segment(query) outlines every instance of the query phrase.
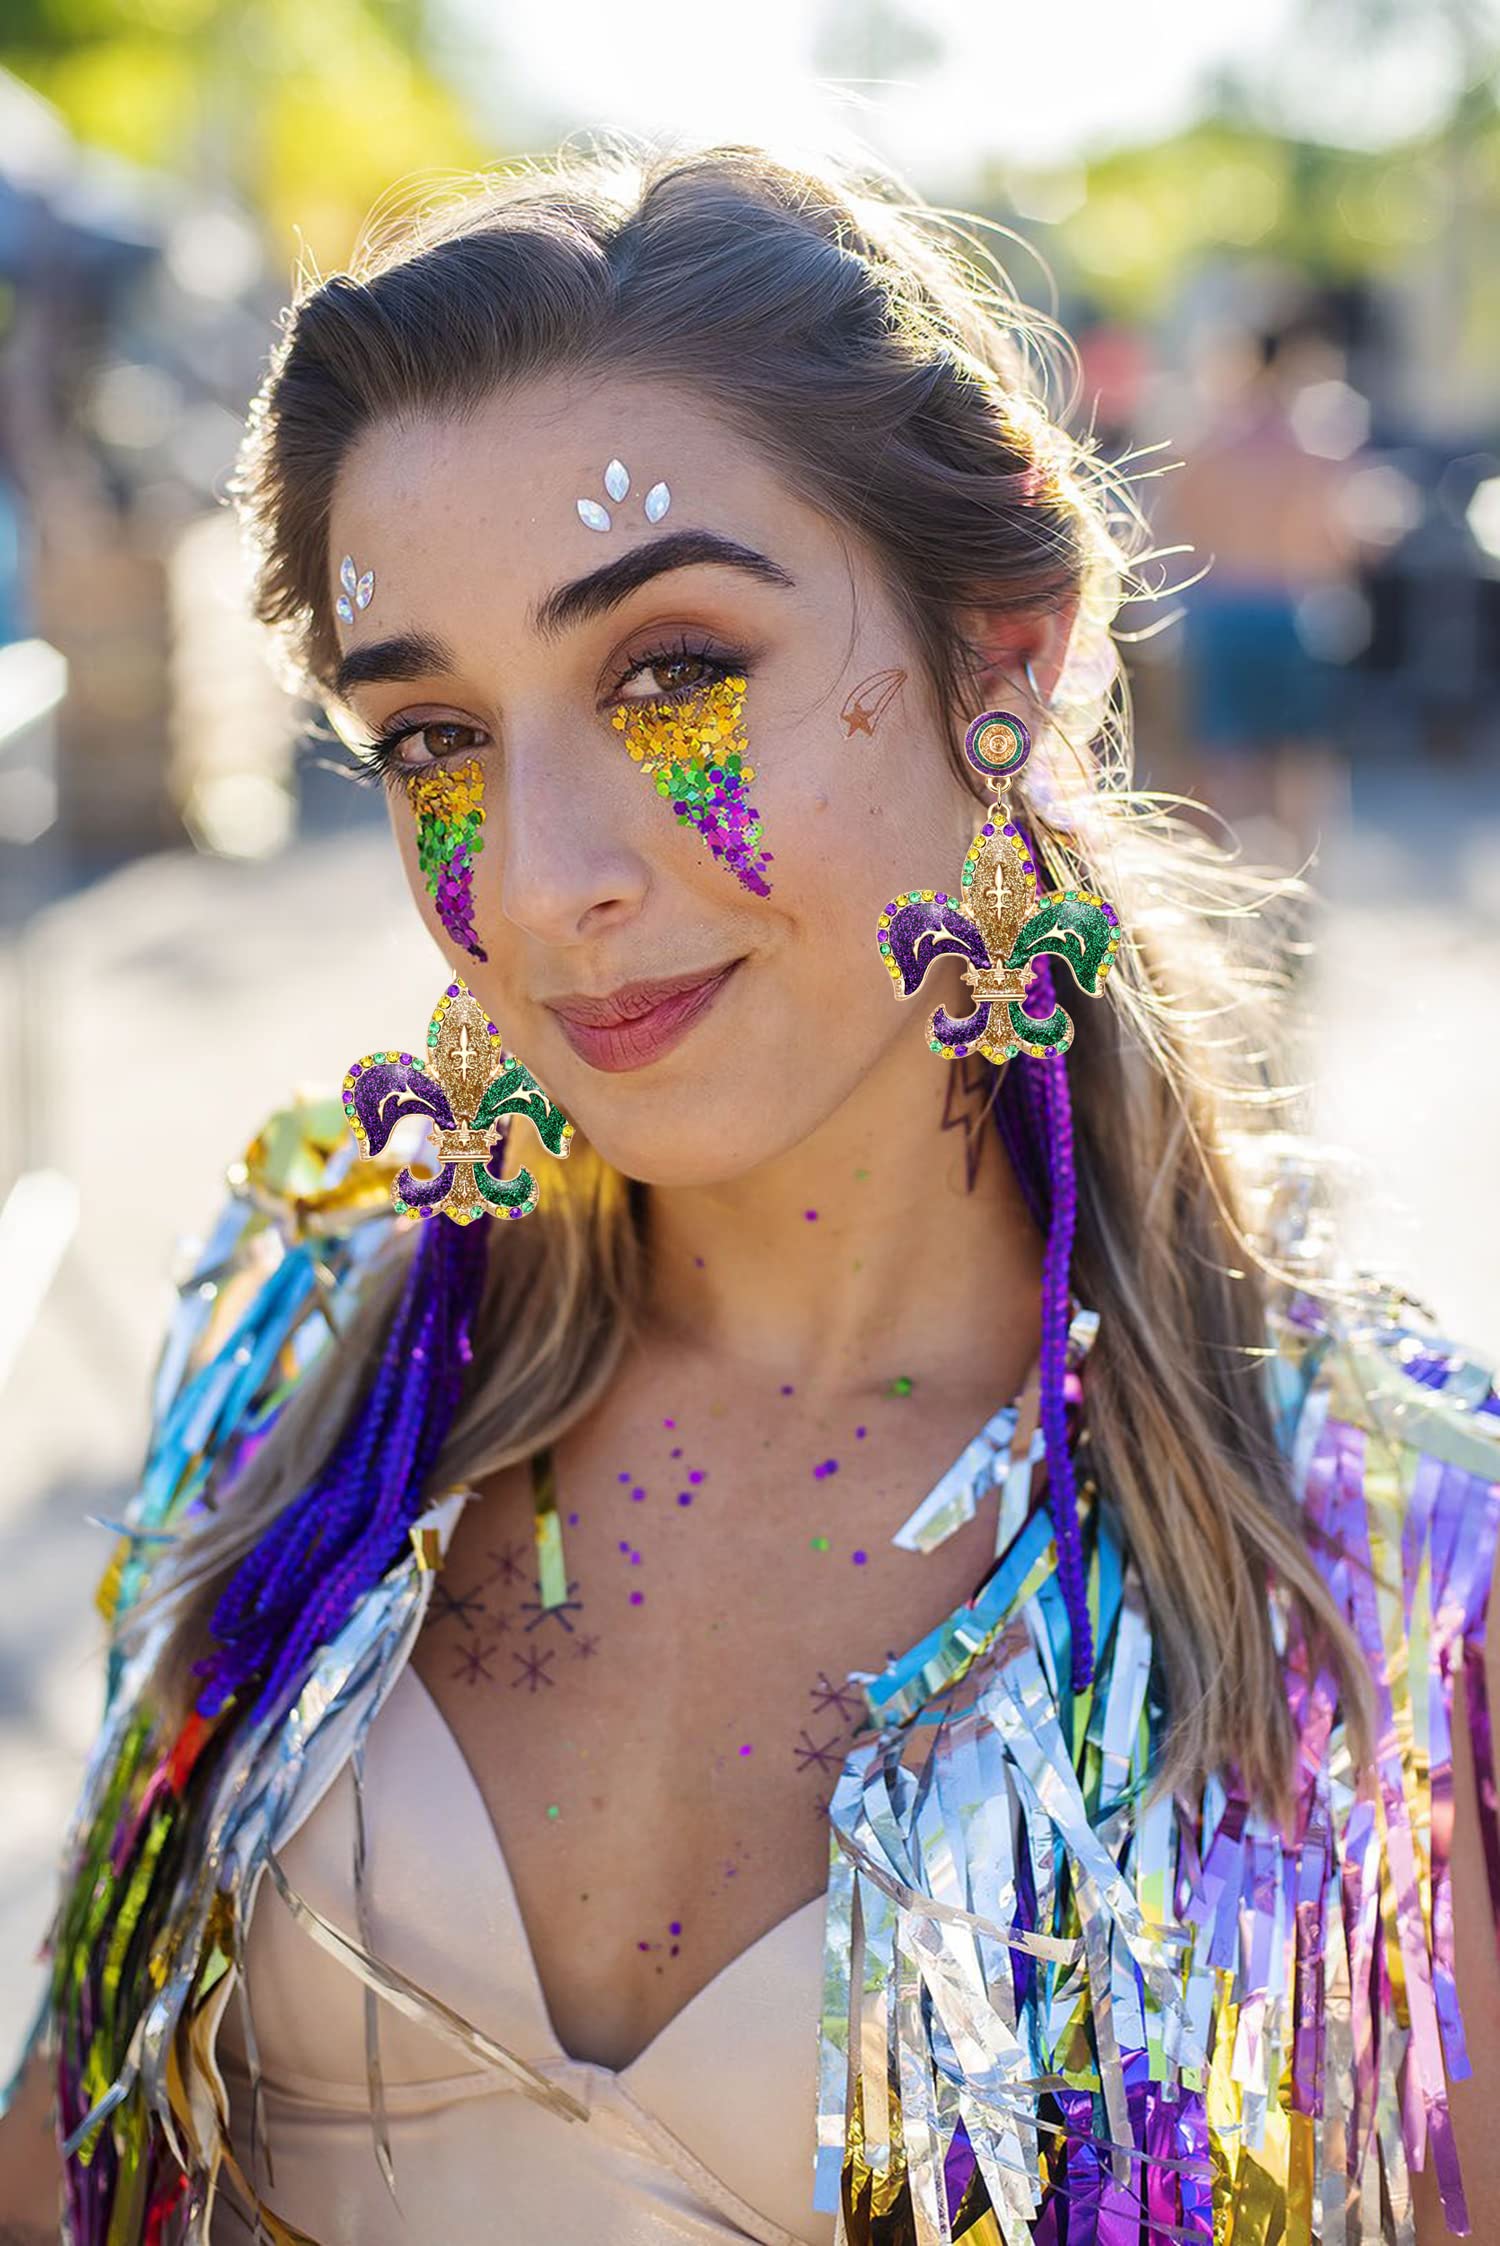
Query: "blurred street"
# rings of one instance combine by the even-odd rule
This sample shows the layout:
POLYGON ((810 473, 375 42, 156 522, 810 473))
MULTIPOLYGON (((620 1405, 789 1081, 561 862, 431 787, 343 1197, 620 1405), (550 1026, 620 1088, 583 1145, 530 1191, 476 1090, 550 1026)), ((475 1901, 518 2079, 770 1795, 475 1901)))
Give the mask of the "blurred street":
MULTIPOLYGON (((332 1088, 351 1056, 416 1030, 436 995, 436 957, 417 930, 373 796, 346 807, 359 815, 260 863, 228 864, 183 850, 140 860, 41 914, 28 950, 39 1020, 46 1157, 78 1182, 80 1230, 10 1379, 0 1480, 0 1573, 7 1626, 0 1640, 0 1795, 9 1810, 0 1864, 0 2065, 3 2069, 39 1986, 34 1950, 49 1907, 53 1857, 99 1708, 100 1673, 92 1592, 113 1540, 85 1516, 115 1514, 135 1470, 174 1237, 203 1227, 217 1204, 220 1175, 269 1107, 297 1086, 332 1088)), ((1357 1252, 1398 1272, 1465 1339, 1500 1351, 1500 1181, 1491 1155, 1500 1073, 1492 994, 1500 977, 1500 767, 1408 770, 1386 762, 1356 775, 1353 827, 1328 841, 1315 876, 1331 906, 1309 983, 1308 1071, 1319 1079, 1319 1128, 1362 1160, 1367 1191, 1348 1233, 1357 1252)))

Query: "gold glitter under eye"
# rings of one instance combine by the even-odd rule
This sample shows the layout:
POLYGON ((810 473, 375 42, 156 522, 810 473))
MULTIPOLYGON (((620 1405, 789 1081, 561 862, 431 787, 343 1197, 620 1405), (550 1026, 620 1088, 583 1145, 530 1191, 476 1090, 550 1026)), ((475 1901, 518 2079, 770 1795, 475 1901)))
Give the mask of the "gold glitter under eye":
POLYGON ((765 872, 774 854, 759 849, 763 827, 747 792, 756 772, 745 760, 749 748, 742 721, 747 679, 731 675, 715 681, 685 703, 660 701, 618 705, 610 717, 628 752, 681 823, 694 826, 714 853, 746 888, 759 895, 770 894, 765 872))
POLYGON ((458 765, 437 765, 415 772, 407 782, 408 794, 418 822, 418 860, 444 929, 475 958, 486 960, 473 920, 473 860, 484 847, 479 831, 484 821, 482 769, 477 760, 458 765))

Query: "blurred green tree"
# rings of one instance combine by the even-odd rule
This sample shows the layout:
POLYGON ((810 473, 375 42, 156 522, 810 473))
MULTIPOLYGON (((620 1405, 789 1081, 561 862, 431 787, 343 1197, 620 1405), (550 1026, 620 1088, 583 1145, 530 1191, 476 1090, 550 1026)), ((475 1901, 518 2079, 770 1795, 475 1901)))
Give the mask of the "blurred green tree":
POLYGON ((372 205, 398 188, 460 176, 497 161, 437 60, 431 0, 164 0, 6 0, 0 12, 0 62, 52 102, 79 139, 239 201, 260 217, 274 252, 298 238, 319 268, 343 263, 372 205))

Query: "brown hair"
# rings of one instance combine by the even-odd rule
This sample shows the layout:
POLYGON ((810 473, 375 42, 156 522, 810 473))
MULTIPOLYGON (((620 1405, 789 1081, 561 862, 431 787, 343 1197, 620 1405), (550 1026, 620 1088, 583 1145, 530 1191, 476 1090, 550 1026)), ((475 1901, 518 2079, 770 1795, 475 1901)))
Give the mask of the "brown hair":
MULTIPOLYGON (((1077 599, 1080 614, 1048 739, 1052 780, 1024 805, 1053 879, 1109 894, 1128 932, 1105 1004, 1080 1008, 1072 1070, 1080 1200, 1074 1284, 1102 1319, 1087 1394, 1093 1475, 1116 1499, 1149 1596, 1172 1720, 1159 1785, 1187 1785, 1231 1763, 1268 1807, 1287 1804, 1292 1734, 1267 1602, 1274 1583, 1343 1678, 1358 1735, 1363 1705, 1359 1659, 1307 1549, 1262 1392, 1265 1273, 1232 1150, 1236 1125, 1258 1132, 1276 1115, 1265 1062, 1266 943, 1247 908, 1250 884, 1214 843, 1129 788, 1129 705, 1109 633, 1147 535, 1125 484, 1045 406, 1067 349, 1058 329, 1025 309, 975 240, 876 177, 796 170, 751 147, 667 154, 613 146, 478 181, 457 200, 382 224, 353 262, 300 292, 253 407, 232 491, 254 559, 254 611, 275 637, 286 678, 315 692, 330 681, 338 651, 330 601, 329 510, 340 465, 364 427, 401 414, 462 414, 500 386, 562 370, 649 376, 698 391, 874 557, 918 640, 956 760, 976 667, 956 621, 963 608, 1035 610, 1077 599)), ((586 1412, 610 1380, 640 1297, 639 1195, 581 1145, 571 1165, 549 1166, 541 1215, 497 1262, 473 1391, 431 1480, 435 1491, 526 1456, 586 1412)), ((375 1284, 351 1344, 327 1354, 221 1514, 198 1526, 131 1622, 167 1597, 212 1587, 323 1460, 368 1368, 401 1273, 375 1284)))

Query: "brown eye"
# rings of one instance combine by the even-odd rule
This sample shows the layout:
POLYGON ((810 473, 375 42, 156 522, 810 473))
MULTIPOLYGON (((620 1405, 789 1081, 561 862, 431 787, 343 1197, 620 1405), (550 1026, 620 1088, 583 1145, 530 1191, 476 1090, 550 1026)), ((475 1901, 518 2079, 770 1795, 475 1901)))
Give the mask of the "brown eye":
POLYGON ((482 730, 459 721, 424 721, 391 728, 361 752, 365 762, 382 778, 397 780, 444 758, 472 750, 475 741, 487 740, 482 730), (468 742, 456 737, 469 736, 468 742))
POLYGON ((628 668, 615 697, 622 701, 666 701, 684 699, 728 675, 737 667, 735 663, 712 653, 683 650, 645 654, 628 668))

